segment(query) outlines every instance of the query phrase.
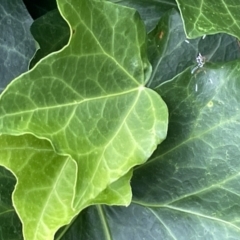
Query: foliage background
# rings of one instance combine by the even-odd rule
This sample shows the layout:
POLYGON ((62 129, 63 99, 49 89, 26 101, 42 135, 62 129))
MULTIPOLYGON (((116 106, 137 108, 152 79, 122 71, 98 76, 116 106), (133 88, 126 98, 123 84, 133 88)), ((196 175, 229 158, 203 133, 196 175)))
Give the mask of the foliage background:
MULTIPOLYGON (((223 0, 216 5, 214 0, 202 0, 197 3, 190 1, 142 1, 114 1, 118 4, 136 8, 144 21, 148 34, 148 56, 153 68, 152 74, 147 86, 160 94, 169 108, 169 127, 167 140, 160 145, 146 164, 135 168, 132 180, 133 199, 130 207, 110 207, 102 205, 92 206, 82 211, 72 223, 58 232, 56 239, 163 239, 240 239, 239 216, 239 196, 240 192, 239 177, 239 78, 239 31, 238 2, 234 1, 230 4, 223 0), (195 58, 199 52, 207 58, 204 68, 191 74, 191 70, 196 66, 195 58)), ((6 11, 11 13, 11 21, 1 18, 1 27, 0 61, 6 63, 3 69, 1 63, 1 89, 5 88, 9 81, 28 69, 28 63, 36 49, 34 40, 29 33, 30 24, 36 19, 31 28, 32 33, 42 48, 31 62, 30 68, 41 58, 51 52, 61 49, 67 42, 69 34, 66 24, 61 20, 54 1, 25 2, 32 17, 28 15, 24 6, 18 1, 1 1, 0 16, 6 11)), ((1 239, 22 239, 20 222, 12 206, 11 195, 16 181, 13 175, 1 167, 1 176, 0 233, 1 239)))

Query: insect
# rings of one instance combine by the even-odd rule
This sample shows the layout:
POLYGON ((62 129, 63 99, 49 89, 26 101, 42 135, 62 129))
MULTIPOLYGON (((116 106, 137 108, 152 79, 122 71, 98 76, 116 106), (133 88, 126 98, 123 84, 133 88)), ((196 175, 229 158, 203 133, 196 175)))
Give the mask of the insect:
MULTIPOLYGON (((196 75, 203 70, 206 75, 206 72, 203 67, 206 62, 207 61, 214 55, 217 49, 217 47, 210 52, 212 53, 207 56, 204 56, 199 52, 197 56, 196 57, 196 61, 197 65, 193 67, 192 71, 191 69, 191 74, 195 74, 194 75, 196 79, 196 75)), ((192 47, 194 48, 194 50, 196 49, 190 42, 188 39, 183 40, 192 47)), ((197 93, 198 89, 198 85, 196 82, 195 86, 195 90, 197 93)), ((213 82, 211 78, 209 78, 209 81, 212 85, 213 83, 213 82)), ((204 35, 203 34, 202 39, 205 39, 206 37, 206 35, 204 35)))
MULTIPOLYGON (((199 53, 197 57, 196 58, 197 66, 196 66, 192 69, 191 74, 193 74, 199 71, 199 69, 201 69, 204 65, 206 61, 206 58, 199 53)), ((198 90, 198 86, 196 83, 195 88, 196 93, 198 90)), ((212 81, 211 82, 212 84, 212 81)))
POLYGON ((205 63, 206 59, 205 57, 201 55, 201 54, 200 52, 196 58, 197 66, 196 66, 192 69, 191 73, 194 74, 198 69, 203 67, 205 63))

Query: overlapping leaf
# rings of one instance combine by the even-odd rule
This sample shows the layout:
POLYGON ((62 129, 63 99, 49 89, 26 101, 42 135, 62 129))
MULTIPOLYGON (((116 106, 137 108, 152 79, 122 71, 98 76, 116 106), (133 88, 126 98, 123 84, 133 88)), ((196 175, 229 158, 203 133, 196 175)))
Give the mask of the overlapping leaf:
POLYGON ((33 18, 33 19, 37 19, 46 14, 50 11, 57 9, 57 5, 56 0, 46 0, 36 1, 28 0, 24 0, 25 5, 27 6, 28 10, 33 18))
POLYGON ((156 0, 108 0, 108 1, 123 5, 129 7, 136 9, 140 14, 145 24, 147 31, 148 32, 154 29, 156 25, 159 20, 165 13, 167 11, 171 9, 177 9, 177 5, 175 1, 175 0, 162 1, 156 0))
MULTIPOLYGON (((31 70, 14 81, 1 96, 0 120, 1 132, 12 135, 16 135, 30 132, 37 136, 50 139, 58 153, 71 155, 76 161, 78 166, 78 176, 76 189, 76 197, 73 205, 78 211, 90 204, 99 203, 128 205, 131 196, 129 185, 129 180, 131 176, 131 168, 146 161, 156 147, 157 144, 165 138, 167 125, 167 108, 157 93, 143 87, 150 75, 151 69, 146 56, 145 41, 146 37, 143 24, 134 10, 109 3, 73 0, 70 2, 62 1, 58 2, 60 10, 71 26, 71 40, 68 46, 61 51, 53 54, 44 59, 31 70), (106 199, 106 195, 111 197, 106 199)), ((36 169, 35 164, 28 168, 36 169)), ((40 208, 34 211, 39 213, 40 208)))
POLYGON ((178 12, 174 10, 166 12, 159 22, 155 29, 148 34, 148 53, 150 62, 153 68, 153 72, 147 84, 149 87, 153 88, 165 81, 171 79, 178 74, 183 71, 188 67, 194 64, 196 65, 196 58, 199 53, 205 58, 205 61, 216 62, 224 62, 237 59, 240 57, 240 49, 237 40, 232 36, 225 34, 221 34, 209 35, 204 38, 191 39, 187 39, 184 30, 182 20, 178 12))
MULTIPOLYGON (((240 65, 239 61, 223 64, 206 64, 203 69, 192 75, 190 67, 172 80, 161 85, 157 90, 169 106, 169 129, 167 139, 161 144, 147 163, 138 167, 134 171, 132 182, 133 198, 132 204, 128 208, 118 207, 103 207, 99 209, 90 206, 73 226, 72 232, 80 239, 96 239, 98 234, 104 239, 108 236, 114 240, 129 239, 135 240, 140 239, 164 239, 168 240, 175 239, 181 240, 188 239, 239 239, 240 233, 240 216, 239 212, 240 192, 240 136, 239 132, 240 126, 240 97, 239 93, 240 85, 239 77, 240 65), (82 238, 78 231, 82 227, 86 228, 85 234, 82 238), (194 90, 197 83, 198 91, 194 90), (89 220, 95 219, 94 224, 89 220), (90 230, 95 226, 95 231, 90 230)), ((64 240, 71 236, 69 232, 64 240)))
POLYGON ((240 65, 239 60, 222 65, 208 65, 192 74, 190 68, 171 81, 164 84, 157 89, 169 106, 169 125, 168 138, 158 149, 144 167, 140 167, 134 172, 133 185, 134 198, 133 203, 134 214, 139 211, 143 211, 146 218, 157 231, 161 232, 161 239, 187 239, 192 238, 201 239, 238 239, 240 233, 239 216, 239 185, 240 179, 239 142, 240 116, 239 77, 240 65))
POLYGON ((30 66, 31 68, 40 60, 44 57, 51 53, 55 51, 57 51, 64 47, 68 42, 70 35, 70 30, 67 24, 63 19, 57 9, 56 9, 52 11, 51 11, 34 21, 34 22, 31 27, 31 32, 33 35, 35 39, 39 44, 40 48, 36 53, 34 57, 31 62, 30 66))
MULTIPOLYGON (((62 47, 66 45, 69 39, 69 28, 67 24, 63 19, 60 14, 58 10, 53 10, 35 21, 31 27, 31 31, 35 38, 39 42, 40 48, 32 60, 30 65, 33 66, 44 57, 52 52, 60 50, 62 47), (58 38, 59 34, 62 37, 58 38), (45 34, 43 37, 43 32, 45 34)), ((113 205, 111 204, 120 205, 127 205, 131 199, 131 195, 129 187, 125 186, 128 185, 133 172, 130 170, 127 174, 120 179, 109 186, 98 196, 98 199, 94 199, 94 203, 105 203, 108 198, 112 200, 107 204, 113 205)))
MULTIPOLYGON (((77 171, 75 162, 70 158, 57 155, 52 148, 49 142, 44 140, 40 140, 30 135, 15 137, 2 135, 0 138, 0 163, 13 172, 18 180, 13 196, 13 204, 24 226, 23 231, 24 239, 39 240, 43 240, 52 239, 57 229, 70 222, 76 214, 80 211, 72 207, 75 194, 75 188, 77 171)), ((14 177, 7 172, 2 170, 1 173, 1 199, 0 203, 1 221, 0 233, 1 239, 22 239, 21 224, 11 203, 11 195, 15 181, 14 177)), ((110 197, 112 201, 117 205, 127 204, 131 196, 124 195, 127 190, 129 192, 128 186, 131 176, 130 172, 107 188, 94 203, 100 203, 108 201, 107 197, 110 197)))
POLYGON ((153 88, 163 82, 172 78, 176 75, 182 71, 188 66, 193 64, 196 56, 198 52, 198 46, 200 39, 189 41, 186 37, 183 27, 183 24, 179 13, 175 10, 172 10, 165 13, 159 22, 155 29, 148 34, 148 56, 153 68, 153 72, 147 86, 153 88))
MULTIPOLYGON (((211 65, 205 64, 205 68, 198 68, 192 76, 190 68, 173 80, 161 86, 158 90, 170 108, 170 123, 169 136, 153 155, 149 163, 136 169, 132 184, 134 192, 134 200, 129 208, 90 207, 80 215, 73 226, 73 230, 68 232, 64 239, 76 238, 81 239, 137 239, 141 238, 152 239, 187 239, 191 238, 202 239, 239 239, 240 232, 239 219, 239 180, 238 176, 239 168, 239 107, 239 88, 238 73, 240 68, 238 62, 221 65, 211 65)), ((237 41, 226 35, 208 36, 204 39, 191 40, 189 45, 182 33, 179 44, 174 31, 184 33, 178 28, 171 30, 170 20, 174 16, 179 25, 180 21, 171 13, 157 26, 165 28, 167 35, 160 35, 162 28, 156 28, 153 38, 161 36, 164 40, 161 51, 155 52, 159 42, 155 42, 152 49, 153 57, 151 61, 156 72, 152 77, 152 81, 156 84, 169 78, 164 76, 170 68, 164 66, 169 59, 174 60, 173 69, 177 70, 175 74, 189 64, 194 63, 197 50, 205 56, 207 61, 220 61, 239 58, 239 50, 237 41), (168 52, 173 55, 167 59, 168 52), (181 56, 181 50, 184 45, 184 51, 181 56), (164 37, 170 37, 173 42, 164 37)), ((107 203, 107 199, 115 192, 116 196, 115 201, 122 200, 117 196, 123 183, 115 180, 90 203, 107 203)), ((39 127, 38 132, 45 131, 37 120, 32 129, 39 127)), ((198 30, 195 36, 212 33, 198 30)), ((41 114, 35 112, 29 119, 37 118, 41 114)), ((93 73, 100 67, 105 66, 101 63, 94 67, 93 73)), ((15 120, 24 120, 24 116, 20 115, 15 120)), ((19 123, 19 131, 25 129, 19 123)), ((12 90, 12 95, 17 88, 16 85, 12 90)), ((56 118, 64 119, 58 113, 56 118)), ((14 100, 10 106, 16 107, 14 100)), ((73 65, 66 64, 66 69, 73 65)), ((71 68, 76 74, 76 67, 71 68)), ((37 72, 38 66, 32 73, 37 72)), ((127 184, 130 177, 126 177, 127 184)), ((4 118, 3 125, 7 124, 4 118)), ((88 118, 85 122, 93 120, 88 118)), ((122 196, 128 191, 124 190, 122 196)), ((70 86, 74 82, 70 80, 70 86)), ((32 90, 28 94, 32 96, 32 90)), ((75 87, 78 91, 81 88, 75 87)), ((144 11, 140 14, 144 16, 144 11)), ((58 119, 55 124, 59 124, 58 119)), ((69 132, 65 131, 69 137, 69 132)))
POLYGON ((16 137, 2 135, 0 138, 0 164, 9 169, 16 176, 17 184, 13 196, 13 204, 19 215, 23 224, 23 229, 24 239, 39 240, 45 240, 52 239, 57 229, 62 226, 70 222, 73 217, 77 213, 73 206, 73 202, 75 194, 75 188, 77 172, 76 164, 71 158, 57 155, 48 141, 44 140, 40 140, 30 135, 16 137))
POLYGON ((13 207, 11 196, 14 189, 14 186, 16 182, 16 180, 12 174, 4 168, 0 166, 0 239, 3 240, 21 240, 23 239, 22 232, 22 226, 20 220, 17 215, 14 208, 13 207))
POLYGON ((0 6, 0 93, 10 81, 28 69, 29 59, 33 56, 35 49, 35 44, 34 40, 31 35, 29 29, 32 22, 32 19, 28 13, 22 1, 16 0, 10 1, 1 1, 0 6))
POLYGON ((182 15, 187 35, 190 38, 195 38, 201 36, 205 34, 213 34, 223 32, 230 34, 240 39, 240 21, 239 12, 240 6, 239 1, 235 0, 231 1, 223 0, 218 1, 208 0, 193 1, 191 0, 176 0, 177 3, 182 15))
MULTIPOLYGON (((106 218, 106 211, 104 206, 98 205, 96 206, 92 206, 82 211, 80 215, 79 214, 70 228, 70 230, 68 225, 68 227, 66 227, 69 231, 64 232, 66 228, 61 229, 63 232, 59 231, 58 235, 57 233, 57 239, 66 240, 72 239, 73 238, 77 238, 78 240, 103 239, 118 239, 116 235, 112 234, 111 235, 111 231, 109 223, 109 219, 106 218)), ((128 208, 124 207, 124 209, 128 210, 128 208)), ((131 229, 134 230, 134 228, 131 229)), ((110 209, 112 208, 111 206, 110 209)))

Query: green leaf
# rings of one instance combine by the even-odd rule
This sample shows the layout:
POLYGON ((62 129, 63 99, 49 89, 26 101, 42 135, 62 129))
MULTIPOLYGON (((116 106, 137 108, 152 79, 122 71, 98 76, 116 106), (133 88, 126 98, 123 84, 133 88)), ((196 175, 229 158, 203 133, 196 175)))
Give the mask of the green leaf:
MULTIPOLYGON (((78 164, 78 176, 75 190, 77 195, 72 206, 78 211, 93 203, 118 204, 129 205, 131 194, 129 184, 129 180, 131 176, 131 168, 146 161, 156 147, 166 137, 167 123, 167 109, 165 104, 157 93, 144 87, 151 72, 151 68, 147 59, 145 44, 146 36, 144 26, 135 10, 104 2, 78 1, 74 0, 70 3, 63 1, 58 2, 60 11, 71 27, 71 36, 69 44, 61 51, 54 53, 43 59, 30 71, 12 82, 1 96, 0 105, 0 132, 15 135, 26 133, 31 133, 41 138, 49 139, 58 153, 71 156, 78 164), (99 29, 99 21, 103 27, 99 29), (106 194, 111 197, 106 199, 106 194)), ((36 166, 32 166, 32 171, 36 170, 36 166)))
POLYGON ((155 29, 148 34, 148 54, 151 65, 152 63, 153 70, 152 74, 147 85, 152 88, 156 87, 161 83, 172 78, 190 66, 194 64, 196 65, 196 57, 200 52, 206 59, 206 61, 215 62, 223 62, 240 58, 240 49, 236 40, 236 38, 226 34, 219 34, 206 36, 204 39, 200 38, 194 39, 187 39, 183 28, 183 24, 179 14, 175 9, 167 12, 163 15, 155 29))
POLYGON ((176 0, 177 3, 184 21, 187 36, 190 38, 195 38, 201 36, 205 34, 213 34, 221 32, 227 33, 236 37, 240 40, 240 30, 239 1, 237 0, 230 1, 223 0, 216 2, 217 1, 207 0, 194 1, 190 0, 176 0))
POLYGON ((34 22, 31 27, 31 32, 35 39, 39 44, 40 48, 36 53, 34 57, 31 62, 30 67, 31 68, 40 60, 44 57, 51 53, 55 51, 57 51, 64 47, 67 43, 69 39, 70 35, 69 28, 67 24, 63 19, 60 14, 58 10, 57 9, 47 13, 41 17, 34 21, 34 22))
POLYGON ((11 195, 15 185, 16 181, 13 175, 3 167, 0 167, 0 239, 3 240, 21 240, 23 239, 22 232, 22 226, 20 221, 12 205, 11 195))
MULTIPOLYGON (((239 77, 240 65, 239 61, 222 64, 208 64, 191 75, 191 69, 187 69, 172 80, 161 85, 157 89, 169 107, 169 127, 167 139, 161 144, 147 163, 137 168, 134 172, 132 183, 134 197, 132 207, 128 209, 129 219, 132 220, 133 214, 136 219, 140 219, 138 226, 149 224, 144 231, 151 231, 153 238, 157 236, 161 239, 239 239, 240 229, 239 221, 240 181, 239 173, 240 169, 240 153, 239 148, 240 136, 239 132, 240 122, 239 108, 240 104, 240 86, 239 77)), ((115 215, 126 221, 127 217, 118 215, 119 210, 115 215)), ((118 220, 112 220, 119 224, 118 220)), ((128 226, 130 221, 124 224, 128 226)), ((142 233, 137 231, 138 235, 142 233)))
MULTIPOLYGON (((23 229, 24 239, 36 239, 41 240, 52 239, 57 229, 62 226, 69 223, 78 212, 72 205, 75 194, 76 174, 76 166, 73 160, 68 157, 58 156, 53 150, 48 141, 40 140, 30 135, 26 135, 18 137, 8 136, 4 135, 0 137, 0 165, 3 165, 15 174, 18 181, 13 196, 13 204, 18 213, 20 218, 24 224, 25 228, 23 229)), ((1 203, 0 207, 1 219, 1 229, 0 233, 1 239, 22 239, 21 234, 21 225, 12 206, 10 197, 16 180, 5 170, 1 168, 2 172, 2 180, 6 179, 1 186, 1 203)), ((129 185, 129 180, 132 175, 132 170, 130 172, 111 185, 96 199, 95 204, 105 202, 109 196, 116 205, 128 204, 132 196, 126 196, 124 192, 130 192, 129 185)))
MULTIPOLYGON (((97 239, 99 233, 101 237, 106 229, 103 224, 107 224, 109 232, 104 236, 109 236, 111 237, 101 239, 112 239, 117 240, 128 239, 132 239, 136 240, 141 239, 153 240, 160 239, 168 240, 201 239, 233 239, 239 240, 239 228, 228 222, 222 221, 216 217, 211 217, 199 214, 195 211, 191 209, 187 210, 176 207, 176 208, 159 204, 152 204, 145 201, 138 202, 134 201, 128 208, 120 207, 103 207, 104 215, 105 216, 104 220, 99 220, 97 217, 94 219, 92 215, 92 211, 84 215, 86 221, 95 220, 93 224, 81 221, 81 225, 76 226, 72 235, 69 233, 63 240, 72 239, 67 237, 76 236, 80 240, 84 240, 97 239), (81 238, 80 227, 85 227, 87 233, 90 233, 90 238, 86 233, 86 238, 81 238), (99 227, 94 228, 95 232, 91 226, 91 225, 99 227)), ((201 202, 194 199, 191 201, 196 201, 199 208, 201 208, 201 202)), ((211 195, 209 198, 204 200, 211 202, 211 195)), ((234 210, 239 211, 237 207, 234 210)), ((223 207, 227 208, 227 204, 223 207)))
POLYGON ((148 56, 153 68, 153 72, 149 80, 148 84, 152 89, 161 83, 172 78, 177 74, 183 71, 187 67, 193 64, 196 56, 198 52, 198 46, 201 39, 191 40, 191 42, 187 39, 184 31, 183 26, 182 20, 178 11, 174 10, 170 10, 163 15, 155 29, 151 31, 148 35, 148 56))
POLYGON ((237 39, 227 34, 217 34, 213 35, 209 35, 200 41, 198 49, 198 52, 202 53, 203 56, 205 56, 207 62, 216 62, 214 63, 222 62, 222 63, 238 59, 240 58, 240 50, 237 39))
POLYGON ((151 31, 156 25, 159 20, 165 12, 171 9, 177 9, 177 5, 175 0, 162 1, 160 0, 107 0, 111 2, 112 2, 136 9, 140 14, 140 15, 144 22, 147 30, 147 32, 151 31))
POLYGON ((26 5, 29 12, 32 16, 34 20, 35 19, 39 18, 48 12, 53 10, 57 8, 57 5, 56 0, 34 0, 36 1, 28 0, 24 0, 25 5, 26 5))
POLYGON ((92 204, 100 204, 117 205, 121 205, 128 206, 132 198, 132 196, 130 184, 130 180, 132 177, 132 168, 131 170, 116 181, 111 184, 95 198, 92 204))
POLYGON ((240 136, 239 132, 240 126, 240 97, 239 93, 240 87, 239 77, 240 65, 240 60, 223 64, 206 64, 192 75, 190 67, 170 81, 164 83, 156 89, 161 95, 169 107, 169 126, 167 138, 158 148, 147 163, 135 168, 132 181, 133 200, 129 208, 119 207, 108 207, 104 206, 100 209, 93 207, 88 208, 78 218, 63 240, 68 239, 74 236, 82 240, 97 239, 98 235, 105 239, 146 239, 150 240, 161 239, 169 240, 174 239, 239 239, 240 233, 240 216, 239 212, 240 190, 240 153, 239 148, 240 136), (85 229, 84 233, 80 232, 81 228, 85 229), (198 83, 198 91, 194 90, 198 83))
MULTIPOLYGON (((60 235, 55 239, 58 240, 66 240, 73 239, 75 238, 79 240, 102 239, 113 239, 115 240, 122 239, 124 238, 119 238, 119 236, 111 234, 111 229, 109 229, 109 225, 108 220, 106 215, 105 214, 106 208, 107 207, 98 205, 99 206, 92 206, 88 208, 83 210, 81 214, 76 218, 70 229, 63 229, 69 231, 64 232, 64 235, 60 235)), ((113 218, 118 218, 117 215, 113 218)), ((129 209, 124 207, 125 210, 129 209)), ((110 209, 114 209, 112 206, 110 209)), ((133 239, 135 238, 131 238, 129 239, 133 239)))
POLYGON ((13 195, 13 204, 23 224, 23 229, 24 239, 39 240, 43 240, 52 239, 57 229, 62 226, 69 223, 73 217, 77 212, 73 207, 73 203, 75 192, 76 177, 77 173, 76 164, 71 158, 57 155, 53 150, 49 142, 45 140, 40 140, 30 135, 18 136, 8 136, 2 135, 0 138, 0 164, 7 168, 15 175, 17 182, 13 195))
POLYGON ((21 0, 13 0, 9 1, 1 1, 0 10, 0 74, 0 93, 10 81, 28 69, 29 58, 33 56, 35 49, 35 44, 34 40, 31 35, 29 28, 32 22, 32 20, 25 7, 21 0))

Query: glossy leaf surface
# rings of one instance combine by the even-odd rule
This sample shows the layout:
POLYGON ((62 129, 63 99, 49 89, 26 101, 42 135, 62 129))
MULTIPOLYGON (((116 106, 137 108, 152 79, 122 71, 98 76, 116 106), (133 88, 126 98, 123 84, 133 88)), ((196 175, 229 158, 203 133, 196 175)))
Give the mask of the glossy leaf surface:
POLYGON ((240 121, 239 108, 240 104, 239 91, 239 75, 240 65, 239 61, 222 64, 208 64, 191 75, 191 69, 187 69, 182 73, 172 80, 163 84, 156 89, 167 103, 169 108, 169 125, 168 138, 155 152, 148 162, 135 170, 132 183, 134 196, 133 203, 135 211, 143 211, 149 221, 156 227, 156 231, 160 231, 163 239, 187 239, 192 238, 201 239, 238 239, 240 234, 239 215, 239 177, 240 163, 239 158, 240 154, 239 147, 239 125, 240 121))
MULTIPOLYGON (((228 25, 229 17, 233 16, 232 10, 238 11, 238 2, 231 1, 236 9, 229 8, 229 2, 220 1, 215 8, 214 1, 203 1, 195 3, 191 1, 178 1, 188 37, 185 36, 182 20, 178 12, 173 10, 166 11, 173 1, 158 1, 131 0, 127 1, 114 1, 118 4, 136 8, 142 17, 149 32, 148 37, 148 57, 153 69, 150 77, 150 69, 144 67, 143 75, 147 72, 142 81, 137 81, 136 89, 144 85, 154 88, 160 84, 156 89, 170 108, 170 123, 167 139, 158 148, 147 163, 135 168, 131 183, 133 190, 133 201, 129 207, 123 207, 91 206, 81 212, 73 222, 61 228, 55 238, 59 240, 79 239, 83 240, 102 239, 112 239, 116 240, 129 239, 167 239, 239 239, 240 233, 239 218, 239 128, 239 61, 226 63, 239 57, 239 41, 234 37, 239 32, 236 25, 228 25), (196 58, 200 52, 204 63, 202 68, 198 67, 196 58), (233 36, 224 34, 208 35, 216 32, 227 32, 233 36), (223 13, 227 8, 231 14, 223 13), (200 18, 193 19, 197 13, 200 18), (205 38, 200 37, 204 34, 208 34, 205 38), (199 36, 195 40, 190 38, 199 36)), ((105 203, 110 204, 127 205, 131 196, 129 185, 132 172, 126 170, 122 176, 102 189, 96 197, 90 200, 88 204, 98 204, 105 203)), ((119 40, 113 49, 104 44, 109 52, 122 44, 120 56, 134 56, 136 42, 132 45, 122 40, 122 36, 129 36, 116 31, 119 40), (134 51, 129 51, 130 45, 134 51)), ((30 129, 46 133, 49 129, 55 131, 59 134, 60 125, 49 124, 47 129, 41 127, 48 121, 38 117, 43 115, 35 111, 28 120, 36 119, 35 125, 30 129)), ((77 65, 72 61, 65 66, 65 73, 69 67, 75 73, 84 72, 90 65, 92 70, 87 72, 88 76, 93 76, 100 68, 107 72, 104 61, 99 61, 95 64, 85 64, 81 72, 75 71, 77 65)), ((93 85, 88 82, 82 87, 83 80, 79 85, 73 85, 73 80, 69 78, 68 85, 82 95, 82 89, 90 89, 93 85)), ((55 123, 66 122, 66 111, 60 111, 54 115, 55 123)), ((111 118, 115 124, 118 117, 124 116, 124 112, 129 106, 127 97, 125 105, 121 108, 123 115, 119 113, 116 103, 114 109, 117 113, 116 117, 111 118)), ((54 95, 53 103, 62 98, 69 99, 68 91, 62 91, 57 88, 59 95, 54 95)), ((139 32, 139 20, 131 24, 124 21, 119 17, 121 24, 129 29, 134 26, 135 30, 139 32)), ((108 26, 112 29, 117 30, 110 16, 108 25, 98 19, 97 23, 91 26, 108 26)), ((114 36, 105 27, 101 27, 101 33, 97 36, 106 37, 100 43, 107 43, 106 36, 114 36)), ((8 104, 8 110, 15 106, 19 101, 14 97, 8 104)), ((19 85, 15 85, 19 78, 7 91, 12 88, 12 97, 16 94, 19 85)), ((23 131, 20 114, 16 121, 18 125, 17 131, 23 131)), ((49 83, 50 93, 58 84, 51 84, 48 78, 45 82, 49 83)), ((144 49, 140 58, 148 65, 144 49)), ((34 104, 39 103, 29 89, 29 97, 35 100, 34 104)), ((77 153, 79 144, 72 139, 70 145, 74 144, 77 153)), ((117 87, 122 78, 112 81, 117 87)), ((36 73, 42 62, 29 74, 36 73)), ((93 131, 100 130, 99 124, 95 124, 93 131)), ((76 41, 82 55, 81 41, 76 41)), ((96 181, 100 183, 106 175, 102 175, 96 181)), ((72 41, 79 28, 74 28, 72 41)), ((115 146, 123 142, 128 145, 128 137, 126 141, 119 141, 115 146)), ((98 8, 108 15, 106 8, 98 8)), ((109 71, 111 76, 104 79, 114 79, 113 74, 109 71)), ((91 16, 92 7, 89 12, 85 11, 86 15, 91 16)), ((90 117, 83 122, 94 122, 90 117)), ((45 40, 49 41, 47 34, 46 38, 42 38, 43 46, 45 40)), ((72 136, 70 132, 65 131, 67 137, 72 136)), ((47 57, 43 62, 47 65, 49 61, 47 57)), ((77 127, 72 132, 80 133, 77 127)), ((42 91, 43 95, 47 92, 47 87, 42 91)), ((110 110, 111 101, 106 109, 110 110)), ((80 175, 83 168, 78 168, 80 175)), ((59 153, 60 147, 55 143, 59 153)), ((54 52, 50 57, 58 55, 54 52)), ((236 23, 239 16, 235 15, 236 23)), ((127 60, 124 67, 129 65, 127 60)), ((97 105, 96 112, 101 106, 97 105)), ((81 33, 85 33, 84 26, 81 33)), ((29 80, 24 88, 28 87, 29 80)), ((71 45, 70 43, 62 53, 71 45)), ((7 124, 5 117, 3 123, 7 124)), ((79 118, 81 123, 84 118, 79 118)), ((55 136, 51 132, 50 137, 55 136)), ((48 28, 54 27, 55 23, 48 28)), ((114 69, 111 64, 110 70, 114 69)), ((23 121, 27 120, 24 115, 23 121)), ((86 39, 91 39, 88 35, 86 39)))
POLYGON ((136 9, 139 13, 145 24, 147 32, 148 32, 154 29, 156 25, 159 20, 164 14, 167 11, 171 9, 177 9, 177 5, 175 0, 162 1, 160 0, 107 0, 118 4, 136 9))
MULTIPOLYGON (((74 191, 72 208, 77 211, 69 214, 73 217, 75 213, 89 205, 98 203, 128 205, 131 199, 131 190, 129 184, 132 173, 131 169, 136 165, 144 163, 156 147, 166 136, 168 114, 166 106, 158 94, 151 90, 144 87, 151 72, 151 68, 147 59, 145 45, 146 35, 144 26, 135 10, 104 2, 74 1, 58 1, 59 9, 71 27, 70 43, 59 52, 53 53, 43 59, 30 71, 16 79, 9 85, 1 96, 0 107, 0 119, 1 133, 12 135, 31 133, 41 138, 49 138, 58 154, 71 156, 77 163, 78 175, 74 191), (96 27, 101 20, 103 28, 96 27)), ((49 240, 58 228, 48 223, 49 231, 44 237, 49 236, 49 240)), ((25 239, 34 239, 41 235, 44 230, 39 228, 35 233, 34 238, 30 235, 25 239)), ((39 167, 34 163, 29 163, 28 167, 33 171, 39 167)), ((42 209, 37 208, 33 210, 37 215, 42 209)), ((15 204, 17 211, 24 206, 15 204)), ((48 218, 43 212, 42 219, 48 218)), ((50 202, 50 208, 55 204, 50 202)), ((46 204, 46 199, 41 202, 46 204)), ((63 174, 67 174, 64 169, 63 174)))
POLYGON ((225 64, 206 64, 203 68, 193 74, 190 67, 170 81, 164 83, 156 89, 169 106, 169 126, 168 137, 157 149, 147 163, 135 168, 131 182, 133 191, 133 200, 129 208, 119 207, 104 207, 100 208, 92 207, 88 208, 78 218, 63 240, 67 239, 71 236, 76 236, 80 239, 95 239, 98 235, 111 238, 115 240, 130 239, 136 240, 145 238, 150 240, 161 239, 239 239, 240 233, 239 200, 240 178, 239 180, 240 163, 239 159, 240 155, 239 146, 240 113, 239 109, 240 103, 239 90, 240 86, 239 77, 240 65, 239 60, 225 64), (78 231, 84 227, 84 234, 78 231), (198 87, 196 92, 196 83, 198 87))
POLYGON ((75 189, 77 169, 74 161, 68 157, 61 157, 54 152, 49 142, 37 139, 30 135, 16 137, 2 135, 0 138, 0 164, 10 170, 15 176, 18 182, 13 193, 13 204, 18 213, 20 218, 23 223, 23 232, 25 239, 39 240, 53 239, 56 230, 63 225, 68 224, 76 212, 73 206, 73 202, 75 193, 75 189))
POLYGON ((29 59, 33 56, 35 49, 35 43, 30 33, 30 26, 32 22, 32 19, 28 13, 22 1, 16 0, 10 1, 0 1, 0 93, 5 88, 10 81, 28 69, 29 59))
POLYGON ((70 35, 70 30, 67 24, 61 16, 58 10, 56 9, 47 13, 41 17, 34 21, 34 22, 31 27, 31 32, 35 39, 39 44, 40 48, 36 53, 34 57, 31 62, 30 67, 31 68, 40 60, 44 57, 51 53, 55 51, 57 51, 64 47, 68 42, 70 35))
POLYGON ((240 50, 237 39, 227 34, 221 34, 209 35, 204 38, 188 39, 185 34, 182 20, 178 11, 174 10, 170 10, 165 13, 160 20, 155 29, 148 34, 148 56, 153 69, 152 74, 147 84, 150 88, 154 88, 165 81, 169 80, 186 69, 188 66, 197 66, 196 58, 199 53, 203 56, 206 62, 224 62, 237 59, 240 57, 240 50))
POLYGON ((224 32, 234 36, 240 39, 240 22, 239 11, 240 5, 238 0, 234 0, 230 1, 224 0, 219 1, 207 0, 194 1, 188 0, 176 0, 177 3, 184 21, 186 32, 189 38, 193 38, 201 36, 205 34, 213 34, 221 32, 224 32))

